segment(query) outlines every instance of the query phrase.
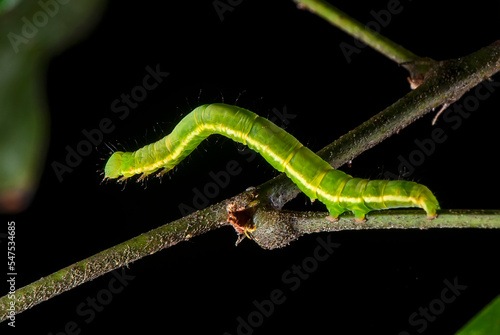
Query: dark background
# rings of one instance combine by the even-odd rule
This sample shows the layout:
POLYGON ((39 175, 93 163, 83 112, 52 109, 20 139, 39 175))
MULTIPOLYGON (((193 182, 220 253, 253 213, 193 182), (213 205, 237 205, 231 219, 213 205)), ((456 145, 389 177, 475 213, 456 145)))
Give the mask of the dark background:
MULTIPOLYGON (((243 169, 210 203, 215 203, 278 175, 261 157, 248 163, 232 141, 214 136, 201 145, 181 166, 161 181, 152 177, 145 183, 101 183, 103 166, 112 148, 134 150, 167 134, 182 117, 199 104, 223 101, 244 107, 270 118, 275 108, 296 115, 285 129, 316 151, 404 96, 409 90, 406 71, 368 47, 347 62, 339 46, 342 41, 352 45, 354 39, 309 12, 298 10, 292 1, 242 1, 220 19, 211 0, 162 2, 110 1, 100 23, 89 36, 52 60, 47 73, 47 92, 51 115, 51 143, 40 187, 30 208, 22 214, 1 217, 3 221, 16 220, 19 288, 84 258, 180 217, 179 204, 192 205, 194 188, 202 189, 211 179, 208 173, 222 171, 229 160, 236 160, 243 169), (60 183, 50 165, 55 161, 64 163, 67 145, 74 147, 83 139, 82 130, 95 129, 103 118, 111 118, 116 129, 60 183), (113 101, 142 83, 147 66, 156 67, 171 74, 121 121, 111 108, 113 101)), ((77 310, 89 298, 102 297, 115 275, 109 274, 37 306, 16 317, 16 332, 28 334, 62 334, 68 322, 75 322, 81 334, 124 333, 173 333, 237 334, 238 318, 247 319, 256 309, 252 301, 269 300, 273 289, 282 291, 287 299, 251 331, 256 335, 306 331, 325 334, 407 333, 451 334, 498 294, 498 231, 467 229, 388 231, 357 231, 305 236, 288 247, 268 252, 247 239, 235 248, 236 233, 227 227, 190 240, 129 265, 124 272, 133 279, 91 318, 77 310), (341 246, 294 290, 281 277, 295 265, 300 265, 318 246, 318 235, 341 246), (468 287, 430 323, 410 325, 409 316, 441 298, 446 280, 468 287)), ((422 183, 435 192, 443 208, 498 208, 498 130, 500 95, 497 91, 455 129, 441 118, 436 127, 442 128, 448 137, 408 178, 422 183)), ((382 33, 415 53, 441 60, 466 55, 498 39, 499 2, 402 1, 403 11, 393 17, 382 33)), ((407 157, 416 149, 415 140, 431 138, 433 112, 353 161, 344 171, 359 177, 381 178, 387 170, 398 175, 399 156, 407 157)), ((374 20, 369 11, 387 9, 388 0, 367 2, 335 1, 335 5, 365 23, 374 20)), ((302 210, 325 210, 321 204, 311 205, 302 194, 286 207, 302 210)))

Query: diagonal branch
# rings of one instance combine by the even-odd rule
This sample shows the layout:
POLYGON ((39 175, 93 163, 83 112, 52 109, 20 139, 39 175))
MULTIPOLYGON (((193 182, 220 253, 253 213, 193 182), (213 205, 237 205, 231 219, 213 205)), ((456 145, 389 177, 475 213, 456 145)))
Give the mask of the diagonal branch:
MULTIPOLYGON (((241 216, 257 228, 251 234, 260 247, 268 249, 284 246, 306 233, 351 229, 471 227, 500 228, 500 211, 453 211, 441 212, 439 218, 432 221, 424 221, 424 216, 416 211, 390 211, 372 214, 367 224, 354 224, 349 216, 345 216, 337 224, 325 220, 326 213, 300 213, 278 210, 300 192, 292 182, 282 175, 251 191, 246 191, 234 197, 148 232, 60 270, 18 290, 14 294, 0 297, 0 321, 4 321, 11 315, 20 313, 40 303, 134 261, 206 232, 228 225, 228 214, 237 232, 241 228, 238 221, 241 216), (242 216, 237 213, 247 213, 242 216)), ((414 64, 406 67, 412 72, 412 65, 426 63, 425 79, 421 85, 391 106, 320 151, 319 155, 336 168, 395 133, 438 106, 453 103, 469 90, 500 70, 500 41, 461 59, 438 62, 417 56, 387 39, 366 29, 359 23, 325 2, 317 0, 299 0, 301 4, 310 10, 320 13, 328 20, 339 20, 336 25, 352 34, 399 63, 414 64)))
MULTIPOLYGON (((441 105, 449 105, 458 100, 465 93, 483 81, 488 79, 500 70, 500 40, 465 57, 438 62, 427 74, 426 78, 421 85, 381 112, 319 151, 318 155, 329 163, 335 168, 339 167, 401 130, 419 118, 441 105)), ((260 186, 261 199, 267 199, 271 206, 276 209, 280 209, 300 192, 296 185, 283 174, 260 186)))
MULTIPOLYGON (((432 221, 424 221, 424 215, 417 211, 395 211, 372 214, 367 224, 354 224, 348 215, 335 224, 325 220, 326 213, 299 213, 278 211, 284 204, 295 197, 300 191, 286 176, 281 175, 251 191, 246 191, 234 197, 115 246, 65 268, 16 291, 13 297, 5 296, 0 299, 0 322, 8 319, 10 303, 14 303, 13 313, 17 314, 51 298, 141 258, 214 229, 228 225, 228 208, 245 209, 256 203, 256 198, 260 202, 252 213, 256 230, 251 234, 261 247, 268 249, 284 246, 306 233, 349 229, 473 227, 500 228, 500 211, 453 211, 441 212, 439 217, 432 221)), ((333 166, 338 167, 402 129, 437 106, 457 100, 461 95, 500 70, 500 40, 464 58, 442 62, 434 68, 423 84, 388 108, 321 150, 319 154, 333 166)))

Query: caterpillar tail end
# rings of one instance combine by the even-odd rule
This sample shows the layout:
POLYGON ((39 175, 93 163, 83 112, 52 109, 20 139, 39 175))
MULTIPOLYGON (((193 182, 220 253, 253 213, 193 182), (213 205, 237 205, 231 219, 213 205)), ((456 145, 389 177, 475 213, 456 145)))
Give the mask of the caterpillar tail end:
POLYGON ((104 179, 115 179, 123 175, 121 171, 122 164, 122 160, 123 152, 119 151, 115 152, 114 152, 108 160, 106 164, 104 169, 105 175, 104 179))
POLYGON ((437 212, 440 208, 439 204, 433 193, 426 187, 423 188, 425 188, 420 197, 419 202, 419 206, 425 210, 427 214, 427 220, 432 220, 434 219, 438 216, 437 212))

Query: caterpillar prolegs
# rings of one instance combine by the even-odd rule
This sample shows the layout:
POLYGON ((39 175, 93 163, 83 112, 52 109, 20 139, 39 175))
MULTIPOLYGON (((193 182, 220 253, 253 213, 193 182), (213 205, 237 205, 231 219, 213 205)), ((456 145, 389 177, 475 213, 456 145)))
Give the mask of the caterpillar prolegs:
POLYGON ((374 210, 407 207, 420 207, 426 211, 428 220, 435 218, 439 205, 434 195, 426 186, 410 181, 370 180, 353 177, 341 171, 332 168, 328 163, 302 144, 294 137, 270 121, 248 110, 230 105, 217 103, 199 106, 181 120, 171 133, 158 141, 133 152, 115 152, 109 159, 105 167, 105 178, 113 179, 121 177, 121 180, 140 174, 142 178, 160 169, 162 174, 169 171, 186 157, 207 137, 212 134, 220 134, 246 145, 260 154, 278 171, 283 172, 312 200, 318 199, 326 205, 331 218, 335 219, 346 211, 352 211, 358 221, 364 220, 367 213, 374 210))

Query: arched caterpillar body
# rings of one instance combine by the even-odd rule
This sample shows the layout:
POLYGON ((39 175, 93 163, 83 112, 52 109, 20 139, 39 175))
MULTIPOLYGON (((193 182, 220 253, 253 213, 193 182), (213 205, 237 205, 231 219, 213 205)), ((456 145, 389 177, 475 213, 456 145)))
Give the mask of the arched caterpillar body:
POLYGON ((358 221, 364 220, 366 214, 371 211, 391 208, 410 207, 419 207, 425 210, 429 219, 435 218, 439 205, 434 195, 426 186, 409 181, 370 180, 353 177, 339 170, 333 169, 328 163, 302 144, 294 137, 270 121, 248 110, 234 106, 217 103, 199 106, 181 120, 171 133, 159 141, 145 146, 134 152, 115 152, 109 159, 105 167, 105 178, 118 178, 125 179, 138 174, 142 174, 142 178, 160 169, 164 173, 173 168, 187 156, 207 137, 212 134, 221 134, 246 145, 260 154, 278 171, 283 172, 312 200, 318 199, 327 206, 331 218, 335 219, 345 211, 351 210, 358 221))

